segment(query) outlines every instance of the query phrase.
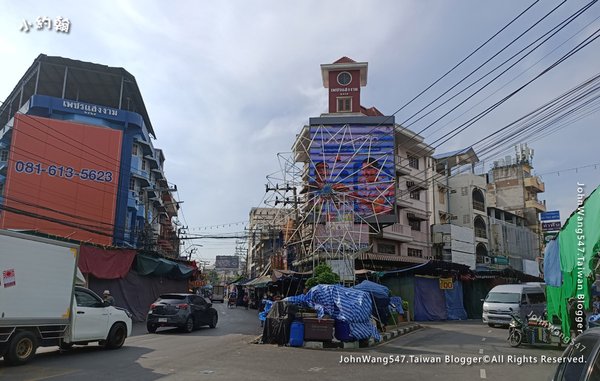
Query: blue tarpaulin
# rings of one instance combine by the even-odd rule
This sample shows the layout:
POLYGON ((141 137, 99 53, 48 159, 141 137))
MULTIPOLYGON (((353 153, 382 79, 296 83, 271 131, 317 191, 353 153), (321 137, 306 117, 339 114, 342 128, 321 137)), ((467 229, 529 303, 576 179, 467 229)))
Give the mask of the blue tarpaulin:
POLYGON ((559 244, 559 235, 557 238, 552 240, 548 243, 545 249, 544 258, 544 280, 547 285, 557 287, 562 287, 562 276, 560 259, 559 244))
POLYGON ((414 281, 414 289, 415 293, 414 300, 414 316, 416 321, 428 321, 447 320, 446 302, 444 293, 439 286, 439 278, 428 278, 415 276, 414 281))
POLYGON ((398 313, 400 314, 404 314, 403 306, 401 297, 397 296, 394 296, 390 298, 390 307, 398 313))
POLYGON ((446 309, 447 315, 447 320, 467 320, 467 314, 463 302, 463 296, 462 283, 459 281, 453 281, 453 288, 445 290, 446 309))
POLYGON ((307 305, 317 311, 318 318, 322 318, 326 314, 337 320, 345 321, 350 325, 350 337, 358 340, 372 337, 379 342, 381 338, 376 328, 371 322, 370 318, 372 309, 371 295, 362 291, 344 287, 337 285, 317 285, 310 289, 306 294, 285 298, 284 301, 307 305))

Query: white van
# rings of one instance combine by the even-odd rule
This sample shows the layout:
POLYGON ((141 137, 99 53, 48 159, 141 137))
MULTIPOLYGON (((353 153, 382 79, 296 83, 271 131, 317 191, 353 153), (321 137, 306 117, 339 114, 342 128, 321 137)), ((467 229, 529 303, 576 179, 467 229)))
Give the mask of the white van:
POLYGON ((482 317, 484 322, 490 326, 499 325, 508 326, 511 320, 510 311, 511 307, 514 313, 523 317, 532 312, 538 316, 542 316, 546 307, 546 300, 542 283, 527 283, 525 284, 509 284, 496 286, 490 291, 484 300, 482 317))

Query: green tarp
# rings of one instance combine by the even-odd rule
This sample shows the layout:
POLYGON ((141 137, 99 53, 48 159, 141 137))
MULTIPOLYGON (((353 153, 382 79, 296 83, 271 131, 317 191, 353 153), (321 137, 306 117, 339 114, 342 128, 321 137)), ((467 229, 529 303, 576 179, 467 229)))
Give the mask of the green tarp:
POLYGON ((183 279, 191 277, 194 268, 162 258, 156 258, 137 254, 134 269, 139 275, 154 276, 161 276, 173 279, 183 279))
MULTIPOLYGON (((566 307, 569 298, 580 294, 584 295, 584 305, 587 310, 590 306, 590 285, 593 280, 592 261, 595 255, 600 249, 600 187, 595 189, 571 215, 566 222, 559 234, 560 259, 563 281, 561 287, 546 286, 548 313, 548 317, 555 315, 561 317, 563 333, 569 337, 570 331, 568 312, 566 307)), ((577 194, 583 194, 584 188, 580 188, 577 194)))

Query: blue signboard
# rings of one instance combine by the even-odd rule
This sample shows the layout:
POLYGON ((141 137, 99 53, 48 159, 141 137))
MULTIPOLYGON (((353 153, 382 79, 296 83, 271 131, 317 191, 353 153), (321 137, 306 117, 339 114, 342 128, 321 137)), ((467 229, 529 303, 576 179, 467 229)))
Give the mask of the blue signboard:
POLYGON ((550 211, 541 213, 541 217, 540 217, 542 221, 555 220, 560 220, 560 213, 557 209, 557 211, 550 211))

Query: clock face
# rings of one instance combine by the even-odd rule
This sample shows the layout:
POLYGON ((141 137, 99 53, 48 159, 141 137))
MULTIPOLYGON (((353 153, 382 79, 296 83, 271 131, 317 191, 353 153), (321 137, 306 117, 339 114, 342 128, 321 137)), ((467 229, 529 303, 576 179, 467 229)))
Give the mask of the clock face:
POLYGON ((338 74, 337 79, 338 84, 345 86, 349 84, 351 82, 352 78, 351 74, 347 72, 342 72, 338 74))

